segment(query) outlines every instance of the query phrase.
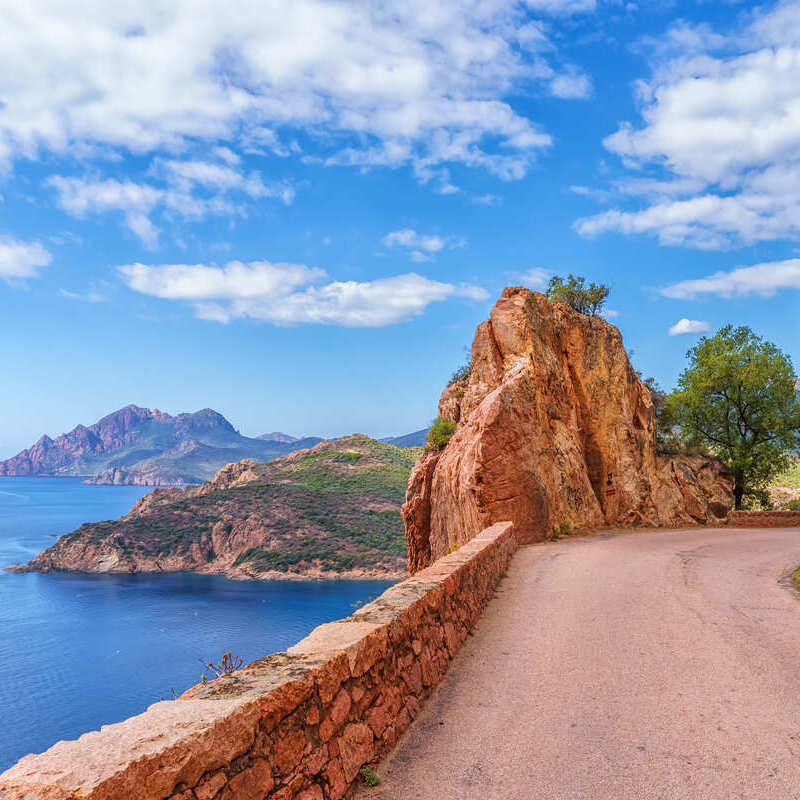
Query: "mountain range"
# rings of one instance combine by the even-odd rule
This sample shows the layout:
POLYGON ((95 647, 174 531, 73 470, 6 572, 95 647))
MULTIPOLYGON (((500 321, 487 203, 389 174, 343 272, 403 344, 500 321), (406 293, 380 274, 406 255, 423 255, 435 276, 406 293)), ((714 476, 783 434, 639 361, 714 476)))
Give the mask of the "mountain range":
POLYGON ((398 447, 411 448, 424 446, 427 440, 428 428, 425 428, 405 435, 393 437, 388 437, 380 439, 381 442, 398 447))
POLYGON ((247 458, 264 462, 319 443, 320 437, 297 438, 276 432, 253 438, 242 436, 223 415, 208 408, 192 413, 184 413, 174 416, 158 410, 129 405, 104 417, 90 426, 79 425, 69 432, 54 438, 44 435, 34 445, 0 464, 0 476, 78 476, 87 478, 87 482, 99 484, 178 485, 199 484, 210 478, 224 465, 247 458))

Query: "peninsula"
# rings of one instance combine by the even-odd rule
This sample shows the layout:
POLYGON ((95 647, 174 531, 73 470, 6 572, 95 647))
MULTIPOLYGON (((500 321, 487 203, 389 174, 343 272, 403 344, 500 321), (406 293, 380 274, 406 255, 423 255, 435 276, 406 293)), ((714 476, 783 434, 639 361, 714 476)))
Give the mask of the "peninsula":
POLYGON ((155 489, 118 520, 88 523, 62 538, 19 571, 79 571, 101 573, 180 571, 188 570, 221 574, 234 578, 396 578, 405 576, 406 543, 400 510, 412 466, 421 450, 391 446, 362 435, 351 435, 287 455, 269 463, 245 460, 227 465, 200 487, 155 489))

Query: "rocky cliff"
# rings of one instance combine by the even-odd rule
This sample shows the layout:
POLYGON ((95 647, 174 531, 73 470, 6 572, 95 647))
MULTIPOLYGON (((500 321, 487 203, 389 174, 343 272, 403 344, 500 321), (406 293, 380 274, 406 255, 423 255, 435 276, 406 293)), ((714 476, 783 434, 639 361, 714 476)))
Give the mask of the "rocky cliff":
POLYGON ((139 500, 129 513, 118 520, 86 524, 62 538, 19 571, 144 572, 194 570, 244 578, 277 577, 402 577, 405 573, 406 545, 400 511, 411 467, 419 452, 393 447, 357 434, 315 446, 267 463, 246 460, 226 465, 204 485, 185 489, 157 489, 139 500))
POLYGON ((91 426, 78 425, 72 430, 53 439, 45 435, 29 448, 0 464, 0 476, 87 476, 91 483, 158 485, 198 484, 209 478, 224 464, 247 457, 265 461, 321 442, 319 438, 298 440, 292 437, 264 440, 245 437, 238 433, 225 417, 211 409, 172 416, 164 412, 129 405, 104 417, 91 426))
POLYGON ((697 457, 659 458, 655 448, 655 420, 651 396, 630 365, 618 328, 599 318, 582 315, 565 305, 549 302, 543 295, 520 288, 508 288, 475 333, 469 374, 446 388, 440 399, 439 414, 458 423, 457 431, 443 451, 426 453, 412 471, 403 512, 408 542, 409 570, 415 572, 495 522, 510 519, 523 543, 547 538, 562 523, 573 529, 642 525, 675 526, 718 522, 726 517, 732 504, 732 477, 718 460, 697 457))

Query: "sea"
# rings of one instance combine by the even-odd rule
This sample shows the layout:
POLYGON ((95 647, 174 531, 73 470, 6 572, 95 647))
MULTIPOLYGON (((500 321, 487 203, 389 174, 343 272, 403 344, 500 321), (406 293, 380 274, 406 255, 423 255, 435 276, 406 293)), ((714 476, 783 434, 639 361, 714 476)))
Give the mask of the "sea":
POLYGON ((9 573, 2 568, 28 560, 83 522, 113 519, 125 513, 149 489, 135 486, 90 486, 75 478, 0 478, 0 719, 0 773, 27 753, 43 751, 56 742, 135 715, 161 699, 171 699, 210 672, 201 662, 217 662, 227 650, 249 662, 292 645, 321 623, 349 615, 357 605, 376 597, 392 584, 388 581, 236 581, 217 576, 182 573, 117 575, 9 573))

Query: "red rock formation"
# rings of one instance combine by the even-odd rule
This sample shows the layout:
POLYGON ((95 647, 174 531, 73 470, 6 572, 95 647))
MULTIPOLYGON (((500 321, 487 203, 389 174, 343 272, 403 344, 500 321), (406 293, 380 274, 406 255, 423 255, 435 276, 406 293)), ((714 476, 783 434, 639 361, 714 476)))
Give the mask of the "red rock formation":
POLYGON ((409 568, 413 573, 494 522, 510 519, 523 543, 548 538, 554 527, 566 522, 574 529, 639 525, 674 526, 718 521, 726 517, 731 505, 732 481, 722 464, 713 459, 681 457, 673 460, 658 459, 655 449, 655 420, 651 396, 630 365, 618 328, 599 318, 585 316, 562 304, 550 303, 543 295, 520 288, 508 288, 475 334, 470 375, 443 391, 438 413, 459 423, 455 436, 441 453, 426 453, 413 470, 403 511, 409 548, 409 568))

